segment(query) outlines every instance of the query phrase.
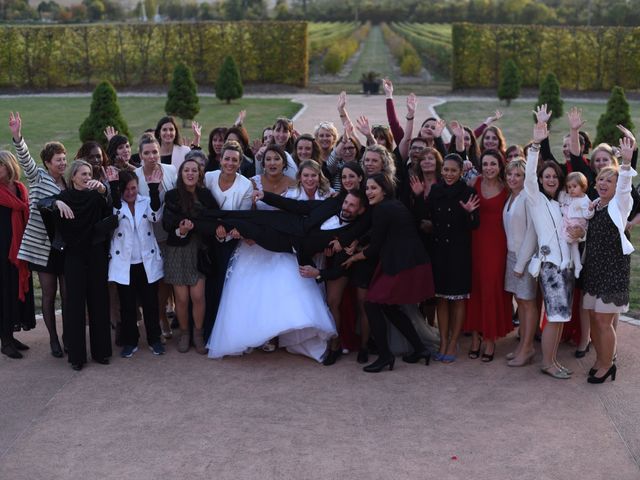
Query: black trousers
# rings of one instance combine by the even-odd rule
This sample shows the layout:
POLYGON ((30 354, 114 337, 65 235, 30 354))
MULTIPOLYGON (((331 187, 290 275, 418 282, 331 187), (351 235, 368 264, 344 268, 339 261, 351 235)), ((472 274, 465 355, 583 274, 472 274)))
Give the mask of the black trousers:
POLYGON ((399 305, 385 305, 366 301, 365 308, 375 343, 381 357, 388 357, 392 355, 388 345, 387 328, 385 317, 392 323, 409 342, 416 352, 421 352, 426 348, 419 337, 410 319, 401 309, 399 305))
POLYGON ((75 364, 82 364, 87 362, 86 345, 86 314, 88 310, 89 320, 91 356, 95 359, 101 359, 110 357, 112 353, 111 345, 108 290, 108 261, 105 244, 101 243, 82 250, 69 249, 66 253, 64 267, 64 278, 66 290, 65 302, 66 306, 63 321, 65 347, 68 351, 68 362, 75 364))
POLYGON ((121 331, 123 345, 138 346, 139 336, 136 311, 138 300, 142 306, 148 346, 160 341, 159 311, 158 300, 158 282, 149 283, 143 263, 130 265, 130 278, 129 285, 116 284, 120 301, 121 331))
POLYGON ((236 239, 231 241, 218 243, 211 248, 215 250, 215 259, 216 271, 214 275, 206 278, 205 291, 205 316, 203 325, 205 340, 209 338, 215 321, 220 302, 228 265, 231 257, 238 243, 236 239))

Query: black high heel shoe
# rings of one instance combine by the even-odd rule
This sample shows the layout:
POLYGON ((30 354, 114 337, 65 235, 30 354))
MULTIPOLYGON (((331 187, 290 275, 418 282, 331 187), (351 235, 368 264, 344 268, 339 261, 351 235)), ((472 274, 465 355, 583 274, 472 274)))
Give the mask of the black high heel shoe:
POLYGON ((57 358, 61 358, 64 356, 61 345, 60 344, 58 339, 57 338, 54 340, 50 341, 50 347, 52 356, 56 357, 57 358))
POLYGON ((589 378, 590 377, 594 376, 597 371, 597 369, 595 368, 591 368, 588 373, 589 378))
POLYGON ((394 365, 395 361, 395 357, 391 355, 392 356, 386 357, 379 356, 377 360, 367 366, 363 367, 363 371, 370 373, 376 373, 381 372, 384 368, 388 366, 390 371, 393 370, 394 365))
POLYGON ((584 350, 579 350, 578 348, 575 352, 575 358, 584 358, 586 355, 590 350, 590 342, 584 350))
POLYGON ((617 367, 614 363, 605 374, 601 377, 596 377, 595 374, 587 379, 588 383, 595 384, 600 384, 606 381, 608 377, 611 377, 611 381, 615 381, 617 371, 617 367))
POLYGON ((342 349, 343 348, 339 347, 335 350, 329 350, 322 362, 323 366, 330 366, 336 363, 336 362, 342 354, 342 349))
POLYGON ((431 352, 427 349, 406 355, 402 356, 402 360, 406 363, 414 364, 420 362, 420 360, 424 358, 425 362, 425 365, 429 365, 431 356, 431 352))

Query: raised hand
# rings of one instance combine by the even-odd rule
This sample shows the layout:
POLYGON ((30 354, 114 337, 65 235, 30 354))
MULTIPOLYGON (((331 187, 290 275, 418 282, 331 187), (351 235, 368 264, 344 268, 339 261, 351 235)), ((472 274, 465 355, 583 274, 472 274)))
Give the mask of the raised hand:
POLYGON ((366 116, 362 115, 356 119, 356 127, 359 132, 366 137, 367 137, 371 135, 371 130, 368 118, 366 116))
POLYGON ((238 114, 238 115, 234 123, 234 125, 239 126, 243 125, 244 122, 246 117, 246 110, 241 110, 238 114))
POLYGON ((549 134, 548 129, 546 123, 536 123, 533 128, 533 139, 534 143, 540 143, 546 139, 549 134))
POLYGON ((416 115, 415 114, 417 107, 418 103, 416 95, 414 93, 410 93, 407 97, 407 117, 412 118, 416 115))
POLYGON ((390 79, 386 78, 382 81, 384 91, 387 99, 388 99, 392 98, 393 94, 393 85, 390 79))
POLYGON ((636 142, 636 138, 635 137, 631 131, 622 125, 620 123, 617 127, 623 134, 626 137, 630 139, 634 142, 636 142))
POLYGON ((412 175, 409 179, 411 189, 415 196, 418 197, 424 194, 425 188, 423 182, 416 176, 412 175))
POLYGON ((107 126, 103 132, 108 142, 116 135, 119 133, 113 126, 107 126))
POLYGON ((499 120, 503 117, 503 113, 501 111, 497 110, 496 110, 493 115, 490 115, 490 116, 486 118, 484 124, 489 125, 499 120))
POLYGON ((344 134, 343 136, 345 141, 347 141, 352 138, 354 129, 354 127, 351 121, 347 121, 344 125, 344 134))
POLYGON ((338 97, 337 108, 340 115, 342 116, 346 107, 347 99, 347 95, 345 91, 340 92, 340 93, 338 97))
POLYGON ((74 214, 70 207, 65 203, 63 201, 57 200, 55 204, 59 211, 60 215, 61 218, 70 219, 74 219, 74 214))
POLYGON ((104 175, 109 182, 118 181, 119 177, 119 173, 117 169, 112 166, 110 166, 104 171, 104 175))
POLYGON ((573 130, 579 131, 583 126, 587 122, 582 119, 582 110, 576 107, 572 107, 567 114, 568 119, 570 128, 573 130))
POLYGON ((191 127, 194 135, 193 145, 200 145, 201 134, 202 130, 202 126, 196 121, 192 121, 191 127))
POLYGON ((436 125, 433 131, 433 134, 435 138, 436 138, 440 137, 443 131, 446 126, 446 124, 445 120, 441 119, 440 119, 436 121, 436 125))
POLYGON ((454 120, 449 123, 449 129, 451 130, 452 134, 456 136, 458 138, 464 138, 464 131, 463 127, 459 122, 454 120))
POLYGON ((467 201, 468 202, 464 202, 460 201, 459 203, 461 207, 465 210, 470 213, 479 208, 480 202, 480 200, 478 196, 474 194, 472 194, 467 201))
POLYGON ((9 127, 11 131, 12 135, 14 141, 18 141, 22 138, 21 131, 21 118, 19 112, 10 112, 9 121, 9 127))
POLYGON ((635 139, 632 139, 628 137, 624 137, 620 139, 620 150, 622 159, 624 165, 630 165, 631 161, 636 145, 635 139))
POLYGON ((547 108, 547 104, 543 104, 538 106, 533 111, 534 115, 536 116, 537 122, 538 123, 548 123, 548 122, 552 115, 552 111, 548 111, 547 108))

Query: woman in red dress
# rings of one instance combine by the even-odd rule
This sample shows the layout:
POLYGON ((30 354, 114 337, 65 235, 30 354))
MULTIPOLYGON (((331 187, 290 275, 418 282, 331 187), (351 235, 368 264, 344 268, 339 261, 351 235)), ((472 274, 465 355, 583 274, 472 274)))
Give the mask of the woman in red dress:
POLYGON ((473 334, 472 344, 468 357, 476 360, 480 355, 482 337, 486 345, 481 360, 485 362, 493 361, 496 340, 507 335, 512 329, 512 309, 510 297, 504 289, 504 277, 506 265, 507 245, 502 218, 502 211, 508 195, 504 180, 505 176, 504 156, 497 150, 485 150, 481 156, 482 175, 475 178, 472 185, 477 192, 480 199, 479 213, 482 220, 479 228, 473 231, 472 242, 472 284, 471 295, 467 305, 467 313, 465 329, 473 334))

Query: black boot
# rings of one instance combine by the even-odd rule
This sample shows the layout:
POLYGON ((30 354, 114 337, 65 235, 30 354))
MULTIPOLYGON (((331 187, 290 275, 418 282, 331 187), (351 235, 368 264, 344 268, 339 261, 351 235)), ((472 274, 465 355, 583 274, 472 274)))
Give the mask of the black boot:
POLYGON ((381 372, 384 368, 388 366, 390 371, 393 370, 394 365, 395 361, 395 356, 389 356, 387 357, 383 356, 379 356, 377 360, 367 366, 363 367, 363 371, 370 373, 376 373, 381 372))

